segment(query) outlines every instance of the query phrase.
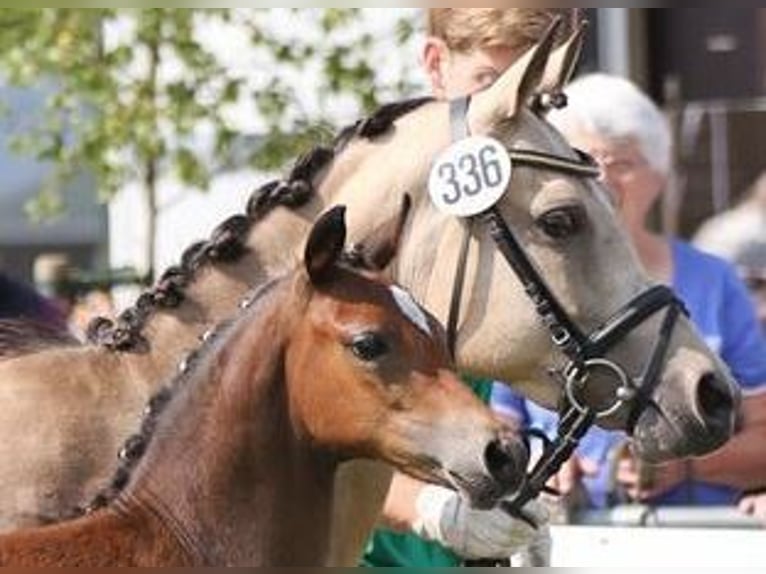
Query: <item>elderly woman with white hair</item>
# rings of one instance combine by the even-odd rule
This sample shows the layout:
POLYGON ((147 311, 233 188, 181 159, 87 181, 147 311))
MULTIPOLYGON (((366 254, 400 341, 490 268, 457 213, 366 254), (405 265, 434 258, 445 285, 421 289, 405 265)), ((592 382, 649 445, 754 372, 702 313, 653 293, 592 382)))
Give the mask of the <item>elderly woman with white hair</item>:
MULTIPOLYGON (((596 429, 585 437, 574 460, 559 477, 559 490, 570 491, 576 483, 584 486, 591 507, 603 507, 619 498, 659 504, 734 504, 742 491, 766 484, 766 448, 762 438, 766 429, 766 393, 757 392, 766 389, 766 345, 746 289, 732 266, 681 241, 661 235, 649 228, 647 221, 651 209, 665 189, 671 170, 672 140, 668 122, 656 105, 632 83, 620 77, 597 74, 581 78, 567 87, 568 107, 551 112, 549 119, 575 146, 591 154, 602 168, 602 178, 640 258, 650 275, 658 281, 672 286, 686 305, 693 320, 712 348, 719 353, 743 388, 753 392, 744 400, 742 432, 719 452, 709 458, 681 461, 642 472, 640 463, 632 459, 628 449, 617 449, 625 437, 596 429), (622 454, 614 460, 615 452, 622 454)), ((528 424, 546 431, 554 427, 556 417, 512 395, 501 386, 496 386, 493 398, 495 408, 528 424)))

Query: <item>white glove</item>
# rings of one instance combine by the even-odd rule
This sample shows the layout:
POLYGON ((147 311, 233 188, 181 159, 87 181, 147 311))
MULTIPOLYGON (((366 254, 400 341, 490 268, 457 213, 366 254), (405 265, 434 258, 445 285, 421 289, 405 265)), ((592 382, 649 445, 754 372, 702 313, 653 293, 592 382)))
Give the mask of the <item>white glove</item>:
POLYGON ((551 566, 552 550, 552 540, 549 525, 540 526, 540 530, 529 546, 511 557, 511 565, 514 567, 547 567, 551 566))
POLYGON ((471 508, 469 502, 453 491, 434 485, 427 485, 419 492, 416 502, 417 519, 413 525, 413 531, 418 535, 428 540, 440 543, 466 559, 480 559, 507 558, 533 543, 545 545, 547 541, 537 539, 551 536, 547 527, 548 513, 542 504, 532 501, 523 508, 540 528, 535 529, 525 522, 509 515, 501 509, 484 511, 471 508))

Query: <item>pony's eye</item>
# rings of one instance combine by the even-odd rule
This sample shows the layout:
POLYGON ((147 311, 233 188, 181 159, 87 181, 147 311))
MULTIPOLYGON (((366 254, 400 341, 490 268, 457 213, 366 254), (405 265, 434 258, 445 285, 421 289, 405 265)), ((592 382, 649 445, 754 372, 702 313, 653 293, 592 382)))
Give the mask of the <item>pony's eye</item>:
POLYGON ((353 338, 349 346, 354 355, 361 360, 367 362, 373 362, 389 352, 389 346, 385 339, 380 334, 374 333, 364 333, 353 338))
POLYGON ((586 215, 583 206, 568 206, 552 209, 537 219, 536 224, 548 237, 555 239, 565 239, 578 233, 584 229, 586 222, 586 215))

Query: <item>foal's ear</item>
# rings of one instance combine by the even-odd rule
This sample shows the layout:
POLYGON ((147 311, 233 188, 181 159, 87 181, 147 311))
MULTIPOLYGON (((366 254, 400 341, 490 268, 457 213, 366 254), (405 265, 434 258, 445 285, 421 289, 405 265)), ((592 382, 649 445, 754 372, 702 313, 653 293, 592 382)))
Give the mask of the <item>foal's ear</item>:
POLYGON ((586 31, 588 26, 586 21, 582 21, 566 42, 552 53, 548 61, 539 90, 545 92, 560 92, 570 82, 576 71, 583 47, 586 31))
POLYGON ((367 267, 381 271, 386 268, 397 254, 412 203, 411 197, 405 193, 398 214, 371 232, 355 249, 361 254, 367 267))
POLYGON ((345 206, 336 206, 321 216, 312 229, 307 242, 304 255, 304 263, 312 283, 319 284, 329 279, 343 251, 346 239, 345 206))
POLYGON ((564 19, 559 16, 552 21, 540 42, 529 50, 504 73, 489 89, 474 96, 469 109, 469 124, 473 133, 485 134, 502 121, 516 115, 540 85, 555 41, 556 35, 564 19))

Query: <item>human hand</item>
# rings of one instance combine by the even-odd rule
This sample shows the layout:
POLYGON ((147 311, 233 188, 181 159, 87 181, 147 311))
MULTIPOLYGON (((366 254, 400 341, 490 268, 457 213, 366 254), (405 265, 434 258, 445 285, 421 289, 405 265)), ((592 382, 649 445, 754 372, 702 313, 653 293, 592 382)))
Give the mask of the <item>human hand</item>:
POLYGON ((534 501, 529 503, 524 507, 524 511, 539 528, 534 528, 525 521, 513 517, 500 508, 489 510, 478 510, 471 508, 469 502, 453 491, 435 485, 427 485, 419 493, 416 502, 417 519, 413 525, 413 531, 425 539, 438 542, 463 557, 469 559, 496 559, 507 558, 533 544, 540 546, 549 545, 548 512, 542 504, 534 501))
POLYGON ((588 458, 573 454, 562 466, 558 473, 551 478, 548 483, 549 487, 555 490, 563 496, 571 495, 578 490, 584 477, 593 477, 597 475, 599 469, 597 463, 588 458))
POLYGON ((651 465, 640 460, 633 453, 626 449, 622 454, 619 460, 615 461, 616 466, 614 479, 617 486, 628 496, 629 500, 640 502, 645 502, 659 497, 690 478, 690 462, 686 460, 677 460, 668 462, 661 465, 651 465))
POLYGON ((558 523, 569 523, 577 512, 590 506, 590 498, 587 491, 582 482, 582 478, 595 476, 598 472, 598 464, 590 459, 573 454, 561 467, 558 473, 548 480, 547 486, 560 496, 541 495, 541 499, 547 500, 550 507, 556 509, 552 521, 558 523))
POLYGON ((752 516, 766 525, 766 493, 760 491, 760 493, 743 496, 738 505, 739 510, 745 514, 752 516))
POLYGON ((552 538, 550 534, 550 527, 547 525, 540 527, 541 532, 539 532, 536 538, 524 549, 511 557, 511 565, 515 567, 547 567, 551 565, 552 555, 552 538))

